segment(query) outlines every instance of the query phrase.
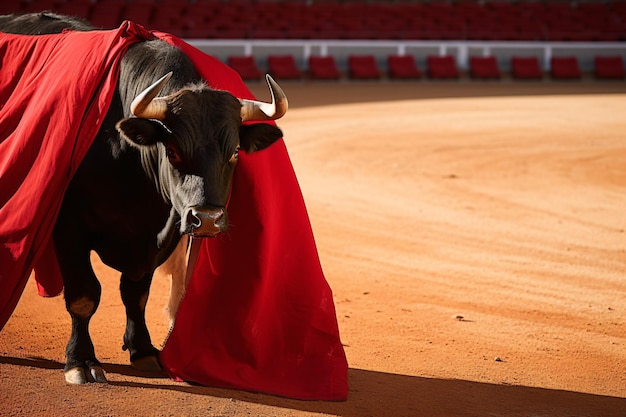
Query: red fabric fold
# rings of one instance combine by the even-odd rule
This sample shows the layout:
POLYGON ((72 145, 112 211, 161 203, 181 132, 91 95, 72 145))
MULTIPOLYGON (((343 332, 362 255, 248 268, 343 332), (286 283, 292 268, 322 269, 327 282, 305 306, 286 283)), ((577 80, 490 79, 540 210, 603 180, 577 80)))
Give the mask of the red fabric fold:
MULTIPOLYGON (((242 155, 234 177, 229 212, 232 226, 227 236, 203 241, 194 273, 174 327, 163 349, 161 360, 172 378, 213 386, 249 390, 303 399, 342 400, 347 396, 347 361, 340 341, 332 294, 321 269, 305 205, 284 142, 280 142, 265 150, 251 155, 242 155)), ((0 34, 0 330, 10 317, 34 267, 41 295, 57 295, 63 288, 50 236, 67 186, 94 138, 106 113, 116 85, 120 59, 130 44, 154 36, 139 26, 126 21, 119 29, 110 31, 70 32, 56 35, 34 36, 0 34)), ((171 35, 155 32, 158 37, 181 48, 190 58, 211 87, 229 91, 240 98, 254 98, 237 74, 221 62, 171 35)))
POLYGON ((54 261, 37 269, 37 277, 41 294, 57 296, 63 288, 52 246, 48 246, 53 227, 66 189, 72 176, 92 143, 106 113, 117 82, 119 60, 131 44, 151 35, 139 26, 126 21, 118 30, 90 32, 66 32, 62 34, 39 36, 29 36, 0 33, 0 289, 0 329, 4 326, 17 304, 30 274, 40 259, 54 261))
MULTIPOLYGON (((234 175, 232 191, 228 209, 231 227, 228 233, 217 239, 204 239, 186 295, 181 304, 174 327, 161 353, 162 364, 173 378, 213 386, 257 391, 306 400, 346 400, 348 391, 347 360, 340 339, 332 293, 324 277, 304 201, 283 140, 266 149, 252 154, 242 154, 234 175)), ((169 35, 157 34, 161 38, 180 47, 192 60, 200 73, 213 88, 226 90, 241 98, 254 98, 237 73, 212 57, 169 35)))

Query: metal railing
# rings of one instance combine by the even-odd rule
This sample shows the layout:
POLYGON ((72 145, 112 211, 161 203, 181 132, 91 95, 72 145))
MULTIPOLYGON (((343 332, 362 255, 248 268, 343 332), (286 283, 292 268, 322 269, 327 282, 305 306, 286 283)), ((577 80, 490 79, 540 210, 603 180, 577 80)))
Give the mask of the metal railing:
POLYGON ((253 55, 262 63, 270 54, 292 54, 304 68, 310 55, 332 55, 336 57, 338 66, 345 67, 345 57, 351 54, 374 54, 382 64, 389 54, 403 55, 408 54, 414 55, 419 62, 425 60, 426 55, 455 55, 459 69, 467 71, 470 56, 476 55, 487 56, 493 55, 498 58, 500 66, 505 70, 509 69, 510 57, 515 55, 536 56, 540 59, 544 70, 549 70, 551 56, 566 55, 577 56, 582 70, 591 70, 593 65, 593 57, 597 55, 616 55, 626 59, 626 42, 551 42, 501 41, 473 41, 433 40, 423 41, 377 40, 258 40, 245 39, 221 40, 189 39, 187 42, 200 49, 225 61, 228 55, 253 55))

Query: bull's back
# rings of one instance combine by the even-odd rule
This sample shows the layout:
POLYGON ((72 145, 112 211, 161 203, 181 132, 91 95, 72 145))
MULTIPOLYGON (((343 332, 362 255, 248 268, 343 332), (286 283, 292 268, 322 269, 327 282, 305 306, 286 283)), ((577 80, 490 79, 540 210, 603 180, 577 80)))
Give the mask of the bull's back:
POLYGON ((58 14, 46 12, 41 13, 21 14, 15 14, 0 16, 0 31, 7 33, 30 35, 37 35, 61 33, 63 30, 88 31, 97 29, 85 21, 75 17, 58 15, 58 14))

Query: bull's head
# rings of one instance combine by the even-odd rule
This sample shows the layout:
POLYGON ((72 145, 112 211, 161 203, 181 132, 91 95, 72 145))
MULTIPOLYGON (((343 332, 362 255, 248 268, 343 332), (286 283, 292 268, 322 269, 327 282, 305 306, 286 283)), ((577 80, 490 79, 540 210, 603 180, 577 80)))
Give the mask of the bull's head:
POLYGON ((149 147, 158 154, 156 161, 161 190, 170 201, 180 217, 180 232, 202 237, 214 236, 228 229, 228 217, 225 208, 229 197, 233 171, 238 160, 240 148, 248 153, 266 148, 282 136, 282 131, 272 124, 264 123, 245 124, 244 122, 274 120, 283 116, 288 108, 287 99, 283 91, 271 77, 266 76, 272 97, 271 103, 236 98, 229 93, 210 89, 204 84, 186 87, 164 97, 156 97, 171 75, 171 72, 140 93, 131 104, 132 117, 121 120, 117 125, 118 130, 124 138, 141 147, 149 147))

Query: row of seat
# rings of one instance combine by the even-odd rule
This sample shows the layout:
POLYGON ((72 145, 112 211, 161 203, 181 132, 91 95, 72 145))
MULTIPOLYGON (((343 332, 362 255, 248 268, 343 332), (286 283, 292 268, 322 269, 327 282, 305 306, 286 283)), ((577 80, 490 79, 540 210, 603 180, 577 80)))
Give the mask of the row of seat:
POLYGON ((611 41, 626 40, 626 3, 621 1, 517 1, 395 2, 385 2, 349 0, 340 2, 295 0, 288 1, 224 0, 20 0, 0 3, 0 13, 41 11, 48 10, 83 17, 99 27, 108 28, 117 27, 122 20, 132 20, 151 28, 169 32, 184 38, 279 39, 433 39, 488 40, 611 41))
MULTIPOLYGON (((312 79, 325 80, 339 80, 342 75, 333 56, 309 56, 308 61, 308 71, 301 71, 292 55, 268 55, 266 71, 278 79, 299 79, 307 76, 312 79)), ((352 79, 380 79, 385 74, 380 70, 375 55, 349 55, 347 62, 347 76, 352 79)), ((417 79, 424 76, 412 55, 389 55, 387 59, 387 76, 391 79, 417 79)), ((426 56, 426 75, 433 79, 455 79, 461 76, 455 57, 450 55, 438 56, 426 56)), ((538 58, 534 56, 512 56, 511 61, 511 76, 516 79, 541 79, 544 75, 538 58)), ((594 75, 600 79, 624 79, 625 73, 623 58, 619 56, 594 56, 594 75)), ((478 79, 499 79, 502 75, 495 56, 470 56, 469 61, 469 76, 478 79)), ((578 79, 582 76, 577 57, 573 56, 553 56, 550 60, 549 75, 555 79, 578 79)), ((260 80, 263 74, 253 56, 229 56, 226 63, 237 71, 245 80, 260 80)))

